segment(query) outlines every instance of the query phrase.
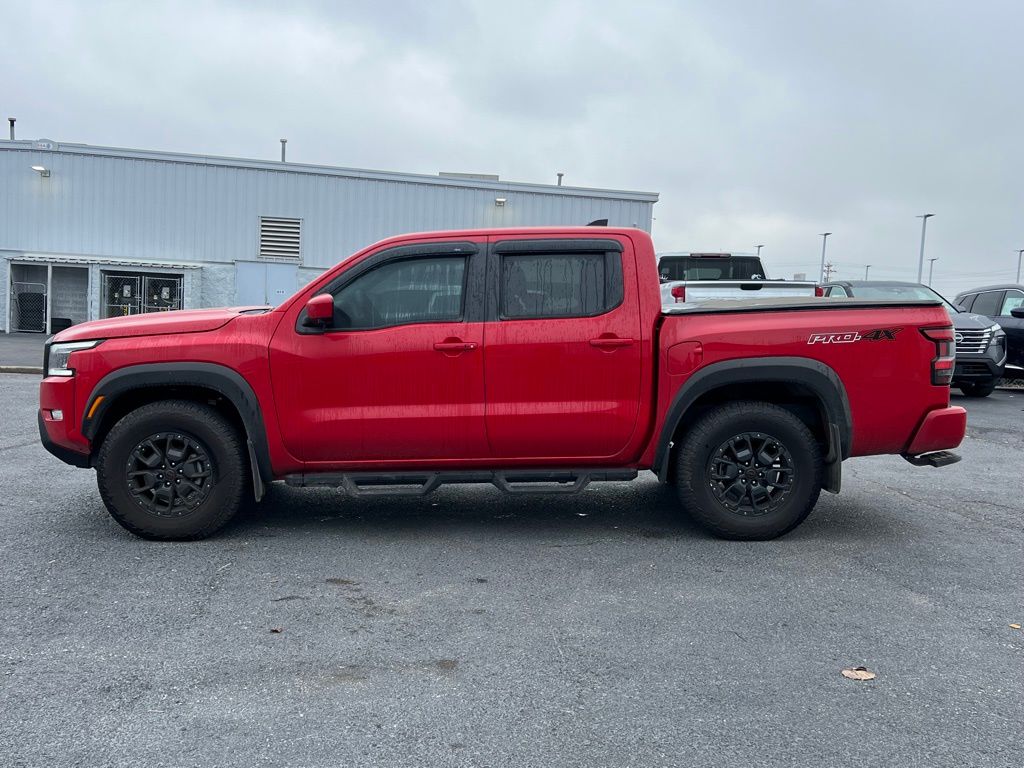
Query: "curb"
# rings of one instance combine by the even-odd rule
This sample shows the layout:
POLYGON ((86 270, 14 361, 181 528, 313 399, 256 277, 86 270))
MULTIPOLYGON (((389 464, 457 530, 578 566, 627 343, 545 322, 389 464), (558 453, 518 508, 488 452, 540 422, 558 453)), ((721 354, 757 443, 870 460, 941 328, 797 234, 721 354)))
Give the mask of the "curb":
POLYGON ((42 375, 42 367, 24 366, 8 366, 0 365, 0 373, 31 374, 42 375))

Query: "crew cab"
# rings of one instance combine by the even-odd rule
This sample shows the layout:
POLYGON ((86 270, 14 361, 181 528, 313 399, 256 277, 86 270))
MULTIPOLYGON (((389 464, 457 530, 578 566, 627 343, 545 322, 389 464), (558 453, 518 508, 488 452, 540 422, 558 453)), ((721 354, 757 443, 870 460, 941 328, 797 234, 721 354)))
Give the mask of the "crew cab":
POLYGON ((759 256, 750 254, 679 252, 669 252, 656 255, 663 304, 696 304, 710 300, 734 299, 738 300, 811 297, 822 294, 815 282, 803 281, 769 280, 759 256))
POLYGON ((67 328, 47 342, 38 418, 42 443, 53 455, 78 467, 95 467, 100 495, 115 520, 137 535, 155 539, 193 539, 210 535, 277 479, 295 486, 336 485, 353 494, 428 493, 444 483, 490 483, 508 492, 576 492, 592 481, 632 479, 647 469, 677 489, 681 506, 714 533, 729 538, 764 539, 784 534, 806 518, 822 490, 839 492, 842 460, 872 454, 899 454, 918 466, 951 464, 966 427, 966 411, 949 405, 954 331, 939 301, 783 299, 662 308, 652 240, 642 231, 624 228, 540 228, 424 233, 390 238, 367 248, 329 270, 277 307, 192 310, 95 321, 67 328))

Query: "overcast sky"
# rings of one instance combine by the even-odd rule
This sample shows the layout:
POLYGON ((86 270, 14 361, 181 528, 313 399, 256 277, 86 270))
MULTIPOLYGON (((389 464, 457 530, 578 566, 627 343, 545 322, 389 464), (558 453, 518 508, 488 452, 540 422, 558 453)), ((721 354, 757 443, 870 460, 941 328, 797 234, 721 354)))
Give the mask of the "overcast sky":
POLYGON ((1024 248, 1024 41, 1024 4, 1016 2, 797 2, 470 2, 41 2, 5 2, 0 22, 0 111, 18 117, 19 138, 276 159, 280 137, 288 137, 288 160, 411 172, 459 171, 497 173, 505 180, 550 182, 564 170, 567 184, 660 192, 653 232, 658 250, 749 250, 760 242, 771 276, 816 275, 823 231, 832 231, 827 253, 841 277, 863 277, 865 263, 876 278, 916 279, 921 213, 930 212, 926 257, 937 257, 935 287, 950 294, 968 286, 1014 279, 1018 248, 1024 248))

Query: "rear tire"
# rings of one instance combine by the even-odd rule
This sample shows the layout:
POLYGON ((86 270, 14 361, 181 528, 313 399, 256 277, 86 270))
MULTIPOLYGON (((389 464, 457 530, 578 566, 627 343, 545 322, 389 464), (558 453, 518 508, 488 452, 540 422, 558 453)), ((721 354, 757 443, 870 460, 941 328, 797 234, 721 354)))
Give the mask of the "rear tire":
POLYGON ((712 533, 722 538, 744 540, 765 540, 778 537, 796 528, 809 514, 817 501, 823 481, 823 464, 820 446, 806 425, 789 411, 767 402, 737 402, 714 408, 699 419, 682 438, 676 456, 679 500, 695 520, 712 533))
POLYGON ((964 395, 970 397, 976 397, 980 398, 989 396, 995 389, 995 383, 989 383, 985 384, 965 384, 958 386, 964 395))
POLYGON ((116 423, 103 442, 96 460, 98 486, 103 502, 114 519, 127 530, 141 537, 156 540, 194 540, 208 537, 224 526, 239 510, 251 486, 247 454, 243 442, 235 428, 213 407, 189 401, 168 400, 145 405, 129 413, 116 423))

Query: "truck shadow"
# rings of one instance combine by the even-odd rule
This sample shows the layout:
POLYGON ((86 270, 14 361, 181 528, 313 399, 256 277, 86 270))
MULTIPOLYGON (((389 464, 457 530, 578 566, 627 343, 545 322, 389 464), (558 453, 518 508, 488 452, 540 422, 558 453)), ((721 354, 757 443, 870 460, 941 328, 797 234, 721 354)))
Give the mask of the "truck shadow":
MULTIPOLYGON (((580 545, 598 536, 609 537, 716 541, 680 508, 674 488, 656 483, 653 478, 629 483, 600 483, 576 495, 507 495, 491 487, 478 485, 446 486, 427 497, 351 497, 334 489, 295 489, 276 482, 262 503, 242 513, 221 535, 231 537, 267 537, 288 536, 290 531, 318 529, 329 535, 445 536, 460 533, 508 533, 544 536, 557 535, 565 546, 580 545)), ((824 493, 818 506, 805 523, 783 539, 872 540, 890 538, 894 529, 884 507, 851 505, 824 493)))
POLYGON ((547 533, 576 531, 619 530, 653 538, 684 537, 705 537, 704 532, 680 512, 673 489, 653 482, 596 484, 577 494, 537 494, 507 495, 490 486, 478 485, 446 486, 426 497, 383 496, 377 497, 352 497, 334 489, 295 489, 276 483, 262 503, 239 516, 226 533, 235 534, 256 533, 258 529, 269 529, 268 533, 286 535, 289 528, 319 527, 327 531, 354 531, 434 534, 468 529, 530 531, 547 533))

